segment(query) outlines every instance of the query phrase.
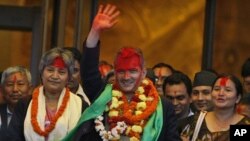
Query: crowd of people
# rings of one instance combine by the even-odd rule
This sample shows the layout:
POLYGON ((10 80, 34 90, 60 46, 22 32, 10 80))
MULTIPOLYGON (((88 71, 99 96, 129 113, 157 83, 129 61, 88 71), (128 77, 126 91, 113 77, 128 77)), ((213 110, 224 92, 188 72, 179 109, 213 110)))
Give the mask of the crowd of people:
POLYGON ((82 52, 73 47, 58 47, 51 49, 44 53, 39 64, 40 82, 39 86, 32 86, 31 81, 31 74, 27 68, 20 66, 16 66, 5 69, 1 75, 0 98, 0 140, 19 141, 56 141, 60 140, 67 141, 110 141, 125 140, 134 141, 187 141, 192 140, 207 141, 230 141, 230 125, 243 125, 250 124, 250 58, 246 60, 242 66, 242 81, 234 75, 230 74, 219 74, 211 70, 202 70, 196 73, 192 80, 189 76, 166 63, 160 62, 150 68, 146 68, 142 51, 139 48, 131 46, 125 46, 120 49, 115 56, 113 65, 100 59, 101 44, 100 41, 100 34, 105 30, 112 28, 117 22, 120 12, 115 5, 108 4, 99 6, 98 11, 94 19, 89 33, 83 45, 82 52))

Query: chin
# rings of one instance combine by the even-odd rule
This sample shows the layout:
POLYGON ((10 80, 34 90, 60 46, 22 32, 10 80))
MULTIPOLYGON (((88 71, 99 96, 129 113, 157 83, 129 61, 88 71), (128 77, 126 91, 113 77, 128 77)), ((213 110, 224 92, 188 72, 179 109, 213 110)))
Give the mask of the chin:
POLYGON ((133 90, 129 89, 130 90, 126 89, 121 90, 125 93, 130 93, 135 92, 133 90))
POLYGON ((127 88, 123 89, 125 88, 120 88, 122 92, 127 93, 131 93, 136 91, 132 88, 127 88))

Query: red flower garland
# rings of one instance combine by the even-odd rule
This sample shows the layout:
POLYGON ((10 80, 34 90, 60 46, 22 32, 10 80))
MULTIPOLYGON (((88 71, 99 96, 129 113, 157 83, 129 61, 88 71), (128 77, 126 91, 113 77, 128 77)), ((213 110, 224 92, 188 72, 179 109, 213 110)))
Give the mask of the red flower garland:
POLYGON ((42 136, 47 136, 55 127, 57 121, 62 115, 63 114, 69 100, 70 94, 70 92, 68 88, 66 88, 66 92, 63 98, 62 104, 61 105, 55 116, 52 118, 51 122, 48 127, 47 126, 43 132, 41 128, 40 128, 37 120, 38 108, 38 101, 39 91, 39 87, 37 87, 34 91, 32 97, 31 114, 31 121, 33 128, 35 132, 42 136))

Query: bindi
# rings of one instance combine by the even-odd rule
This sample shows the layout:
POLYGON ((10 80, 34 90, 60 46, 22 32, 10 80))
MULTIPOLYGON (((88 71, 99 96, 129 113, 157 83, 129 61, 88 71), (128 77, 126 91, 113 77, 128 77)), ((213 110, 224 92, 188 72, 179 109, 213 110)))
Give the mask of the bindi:
POLYGON ((174 95, 176 98, 177 91, 174 91, 174 95))
POLYGON ((222 77, 220 82, 220 86, 226 86, 226 84, 228 80, 228 78, 226 77, 222 77))
POLYGON ((16 75, 14 75, 13 80, 14 83, 16 83, 17 79, 16 75))
POLYGON ((56 57, 53 61, 52 66, 62 69, 66 67, 65 63, 62 57, 60 56, 56 57))
POLYGON ((162 76, 162 68, 160 68, 158 74, 158 78, 161 78, 162 76))

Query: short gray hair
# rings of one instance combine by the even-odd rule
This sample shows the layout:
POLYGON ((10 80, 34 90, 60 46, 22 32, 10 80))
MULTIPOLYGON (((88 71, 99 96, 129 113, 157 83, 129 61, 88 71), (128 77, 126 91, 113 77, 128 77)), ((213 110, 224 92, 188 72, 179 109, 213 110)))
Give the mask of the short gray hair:
POLYGON ((6 78, 15 73, 19 73, 18 72, 26 76, 29 84, 31 85, 31 81, 32 77, 31 79, 31 74, 29 70, 22 66, 12 66, 14 67, 10 67, 4 70, 3 74, 2 72, 1 84, 5 84, 4 83, 6 80, 6 78))
POLYGON ((69 51, 59 47, 55 47, 57 48, 50 49, 49 51, 45 52, 46 53, 42 56, 39 66, 39 72, 41 75, 45 67, 52 64, 55 58, 59 57, 63 57, 62 58, 69 72, 69 78, 71 78, 74 71, 74 61, 73 54, 69 51))

